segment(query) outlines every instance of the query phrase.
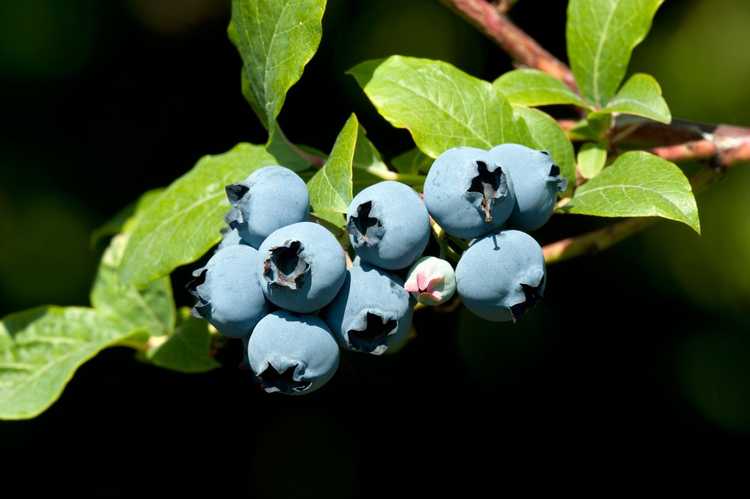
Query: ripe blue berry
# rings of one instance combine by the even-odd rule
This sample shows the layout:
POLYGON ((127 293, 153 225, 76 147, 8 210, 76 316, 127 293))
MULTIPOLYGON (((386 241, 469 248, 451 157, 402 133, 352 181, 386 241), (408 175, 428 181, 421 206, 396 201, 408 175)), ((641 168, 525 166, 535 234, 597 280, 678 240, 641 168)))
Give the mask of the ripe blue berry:
POLYGON ((247 344, 247 353, 250 366, 264 389, 268 393, 279 392, 289 395, 301 395, 315 391, 329 381, 336 372, 339 362, 339 348, 325 322, 316 316, 294 314, 286 311, 276 311, 264 317, 256 326, 247 344))
POLYGON ((385 352, 389 347, 402 343, 409 331, 413 309, 409 293, 403 287, 403 283, 398 277, 368 264, 357 258, 348 272, 344 285, 335 300, 324 312, 324 317, 341 344, 347 349, 379 355, 385 352))
POLYGON ((194 271, 195 280, 189 285, 189 290, 199 299, 193 312, 207 320, 224 335, 230 337, 244 337, 250 334, 254 326, 269 310, 258 280, 257 271, 259 258, 257 250, 245 245, 234 245, 218 250, 211 258, 205 267, 194 271))
POLYGON ((448 234, 465 239, 472 239, 486 234, 503 226, 513 210, 515 203, 513 184, 504 167, 495 162, 488 152, 475 148, 459 147, 447 150, 436 159, 430 169, 424 184, 424 200, 430 214, 435 220, 448 234))
POLYGON ((509 226, 526 231, 536 230, 545 224, 549 219, 554 209, 559 192, 564 192, 567 187, 567 180, 560 175, 560 168, 556 166, 548 153, 516 144, 502 144, 489 151, 493 161, 501 165, 508 173, 512 179, 516 200, 515 208, 509 218, 509 226))
POLYGON ((217 251, 230 246, 240 245, 244 245, 249 246, 247 242, 243 240, 236 228, 231 228, 227 227, 222 230, 222 239, 217 248, 217 251))
POLYGON ((278 229, 266 238, 259 248, 258 275, 265 297, 279 307, 299 313, 308 313, 319 310, 332 301, 344 282, 346 271, 346 262, 343 248, 332 234, 322 226, 311 222, 301 222, 278 229))
POLYGON ((518 320, 526 310, 540 300, 543 294, 545 285, 545 266, 543 252, 538 243, 526 233, 514 230, 507 230, 486 236, 474 242, 463 254, 456 268, 457 289, 467 308, 480 317, 490 321, 501 321, 518 320))
POLYGON ((393 270, 407 267, 422 254, 428 243, 430 233, 429 216, 423 202, 412 188, 395 181, 384 181, 373 185, 363 190, 355 196, 348 209, 347 216, 347 229, 349 233, 351 244, 361 259, 379 267, 393 270))
POLYGON ((226 193, 232 208, 225 218, 230 227, 237 229, 241 238, 253 247, 258 248, 262 241, 275 230, 288 225, 307 220, 309 212, 309 195, 304 181, 289 169, 279 166, 267 166, 254 171, 245 181, 226 186, 226 193))

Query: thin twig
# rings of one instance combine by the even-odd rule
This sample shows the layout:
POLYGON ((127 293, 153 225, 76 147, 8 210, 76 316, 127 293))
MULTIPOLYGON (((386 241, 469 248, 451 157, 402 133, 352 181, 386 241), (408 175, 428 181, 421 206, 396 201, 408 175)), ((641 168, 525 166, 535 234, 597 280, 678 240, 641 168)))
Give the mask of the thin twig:
MULTIPOLYGON (((543 247, 546 263, 551 264, 578 257, 597 253, 614 245, 627 238, 640 232, 649 227, 658 219, 652 218, 632 218, 608 226, 604 228, 577 236, 564 239, 547 245, 543 247)), ((710 142, 715 154, 699 157, 689 150, 679 151, 673 148, 685 146, 669 146, 660 155, 658 149, 655 153, 663 157, 672 155, 672 161, 686 161, 698 159, 711 159, 711 168, 705 168, 699 171, 690 178, 691 185, 694 193, 700 193, 724 175, 728 169, 743 162, 750 162, 750 140, 732 148, 720 151, 714 143, 710 142)))

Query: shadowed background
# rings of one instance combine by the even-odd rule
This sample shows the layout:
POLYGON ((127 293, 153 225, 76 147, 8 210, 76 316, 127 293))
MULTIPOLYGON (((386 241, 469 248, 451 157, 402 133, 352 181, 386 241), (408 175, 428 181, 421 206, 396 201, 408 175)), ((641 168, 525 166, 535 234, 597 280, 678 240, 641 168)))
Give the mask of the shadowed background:
MULTIPOLYGON (((516 326, 485 323, 465 313, 446 315, 417 312, 415 322, 419 335, 401 354, 382 358, 347 356, 337 377, 325 390, 300 400, 262 394, 245 371, 236 370, 240 350, 236 344, 219 356, 226 367, 204 375, 182 375, 139 363, 129 349, 109 349, 83 366, 56 404, 36 420, 0 423, 0 449, 10 465, 2 483, 22 486, 25 494, 68 491, 108 497, 129 497, 138 492, 237 494, 256 497, 380 497, 401 480, 420 488, 461 477, 473 486, 550 468, 565 469, 573 449, 601 461, 631 452, 643 453, 641 461, 698 462, 703 455, 722 456, 746 446, 750 429, 750 222, 748 198, 750 167, 740 166, 698 199, 704 233, 701 239, 679 224, 665 222, 601 255, 551 266, 546 300, 516 326), (43 473, 44 479, 22 480, 16 469, 43 473)), ((166 185, 191 167, 203 154, 224 152, 240 141, 264 143, 266 134, 240 94, 240 59, 227 39, 228 3, 220 0, 27 0, 1 2, 0 12, 0 315, 46 303, 64 305, 85 304, 100 254, 89 245, 90 232, 147 189, 166 185)), ((328 1, 321 48, 287 99, 280 121, 290 139, 328 151, 350 112, 356 112, 372 140, 388 158, 413 146, 408 134, 381 120, 345 70, 363 60, 397 54, 443 59, 476 76, 492 80, 512 67, 508 57, 464 22, 433 0, 328 1)), ((656 77, 676 118, 750 126, 750 51, 737 49, 750 43, 750 4, 744 0, 668 0, 657 16, 651 36, 636 50, 630 72, 647 71, 656 77)), ((512 12, 513 19, 559 57, 564 58, 565 1, 521 0, 512 12)), ((600 225, 580 217, 557 217, 538 236, 543 243, 600 225)), ((179 304, 188 304, 182 270, 173 280, 179 304)))

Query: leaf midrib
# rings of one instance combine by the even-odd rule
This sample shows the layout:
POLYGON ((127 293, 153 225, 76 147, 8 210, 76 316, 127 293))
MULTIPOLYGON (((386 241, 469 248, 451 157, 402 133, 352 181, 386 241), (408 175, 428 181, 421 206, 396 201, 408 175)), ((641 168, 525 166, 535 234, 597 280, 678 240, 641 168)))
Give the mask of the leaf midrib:
POLYGON ((601 99, 601 94, 599 86, 599 68, 601 56, 601 53, 603 49, 610 24, 616 10, 620 3, 620 0, 614 0, 608 5, 612 5, 612 8, 605 21, 604 27, 601 33, 601 37, 598 44, 594 59, 593 83, 595 95, 595 102, 598 106, 602 106, 601 99))
MULTIPOLYGON (((683 215, 687 219, 689 218, 687 213, 684 212, 661 192, 647 187, 630 184, 607 184, 609 185, 589 189, 575 196, 574 203, 577 198, 578 200, 592 193, 609 189, 632 189, 641 190, 653 194, 662 199, 671 206, 675 208, 677 212, 683 215)), ((573 206, 574 210, 575 206, 573 206)))

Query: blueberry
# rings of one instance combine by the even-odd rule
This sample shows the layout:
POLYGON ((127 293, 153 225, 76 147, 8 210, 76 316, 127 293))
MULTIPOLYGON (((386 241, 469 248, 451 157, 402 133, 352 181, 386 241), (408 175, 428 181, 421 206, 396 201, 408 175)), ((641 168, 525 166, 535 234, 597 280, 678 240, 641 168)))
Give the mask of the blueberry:
POLYGON ((529 231, 538 229, 548 221, 554 209, 558 193, 567 190, 567 180, 561 176, 559 167, 555 165, 551 157, 547 152, 535 150, 522 145, 514 144, 504 144, 493 148, 490 152, 491 157, 506 170, 512 179, 516 198, 516 203, 513 211, 509 219, 509 225, 520 230, 529 231))
POLYGON ((437 257, 430 256, 419 259, 410 269, 404 288, 413 295, 419 303, 430 306, 438 305, 446 302, 454 295, 456 288, 455 272, 450 263, 437 257))
POLYGON ((234 245, 218 250, 203 268, 197 270, 193 273, 196 279, 189 284, 188 288, 198 301, 194 309, 195 314, 207 320, 224 335, 230 337, 243 337, 249 335, 256 324, 269 310, 258 280, 257 271, 259 259, 257 250, 245 245, 234 245))
POLYGON ((540 300, 543 294, 545 285, 545 267, 543 251, 535 239, 523 232, 512 230, 507 230, 486 236, 474 242, 463 254, 456 268, 456 276, 458 292, 467 308, 480 317, 490 321, 501 321, 518 320, 526 310, 540 300))
POLYGON ((280 166, 268 166, 256 170, 243 182, 226 186, 226 193, 232 208, 225 218, 230 227, 238 229, 240 237, 253 247, 258 248, 264 239, 274 231, 282 227, 307 220, 309 213, 309 196, 307 188, 303 180, 291 170, 280 166))
POLYGON ((320 388, 329 381, 336 372, 339 362, 339 347, 324 321, 313 315, 300 315, 285 311, 276 311, 266 316, 257 324, 248 342, 247 353, 250 366, 264 389, 268 393, 279 392, 290 395, 300 395, 312 392, 320 388))
POLYGON ((226 228, 221 231, 222 239, 217 249, 218 250, 231 246, 239 245, 243 245, 250 246, 240 235, 238 229, 234 228, 226 228))
POLYGON ((424 200, 430 214, 435 220, 448 234, 465 239, 472 239, 496 230, 503 226, 513 210, 515 203, 512 181, 505 171, 487 152, 480 149, 465 147, 448 149, 434 161, 425 180, 424 189, 424 200))
POLYGON ((405 268, 420 256, 426 247, 429 240, 430 230, 428 213, 420 197, 412 188, 395 181, 383 181, 366 188, 357 194, 349 206, 347 216, 347 228, 352 246, 361 259, 379 267, 392 270, 405 268))
POLYGON ((278 229, 265 239, 259 250, 258 274, 263 292, 269 301, 282 308, 301 313, 308 313, 321 309, 335 297, 344 281, 346 273, 346 262, 344 250, 334 236, 322 226, 311 222, 301 222, 278 229))
POLYGON ((404 289, 402 280, 392 274, 372 266, 357 257, 348 272, 344 285, 334 301, 324 312, 324 317, 341 344, 346 349, 380 355, 392 346, 403 343, 409 331, 413 309, 409 293, 404 289))

